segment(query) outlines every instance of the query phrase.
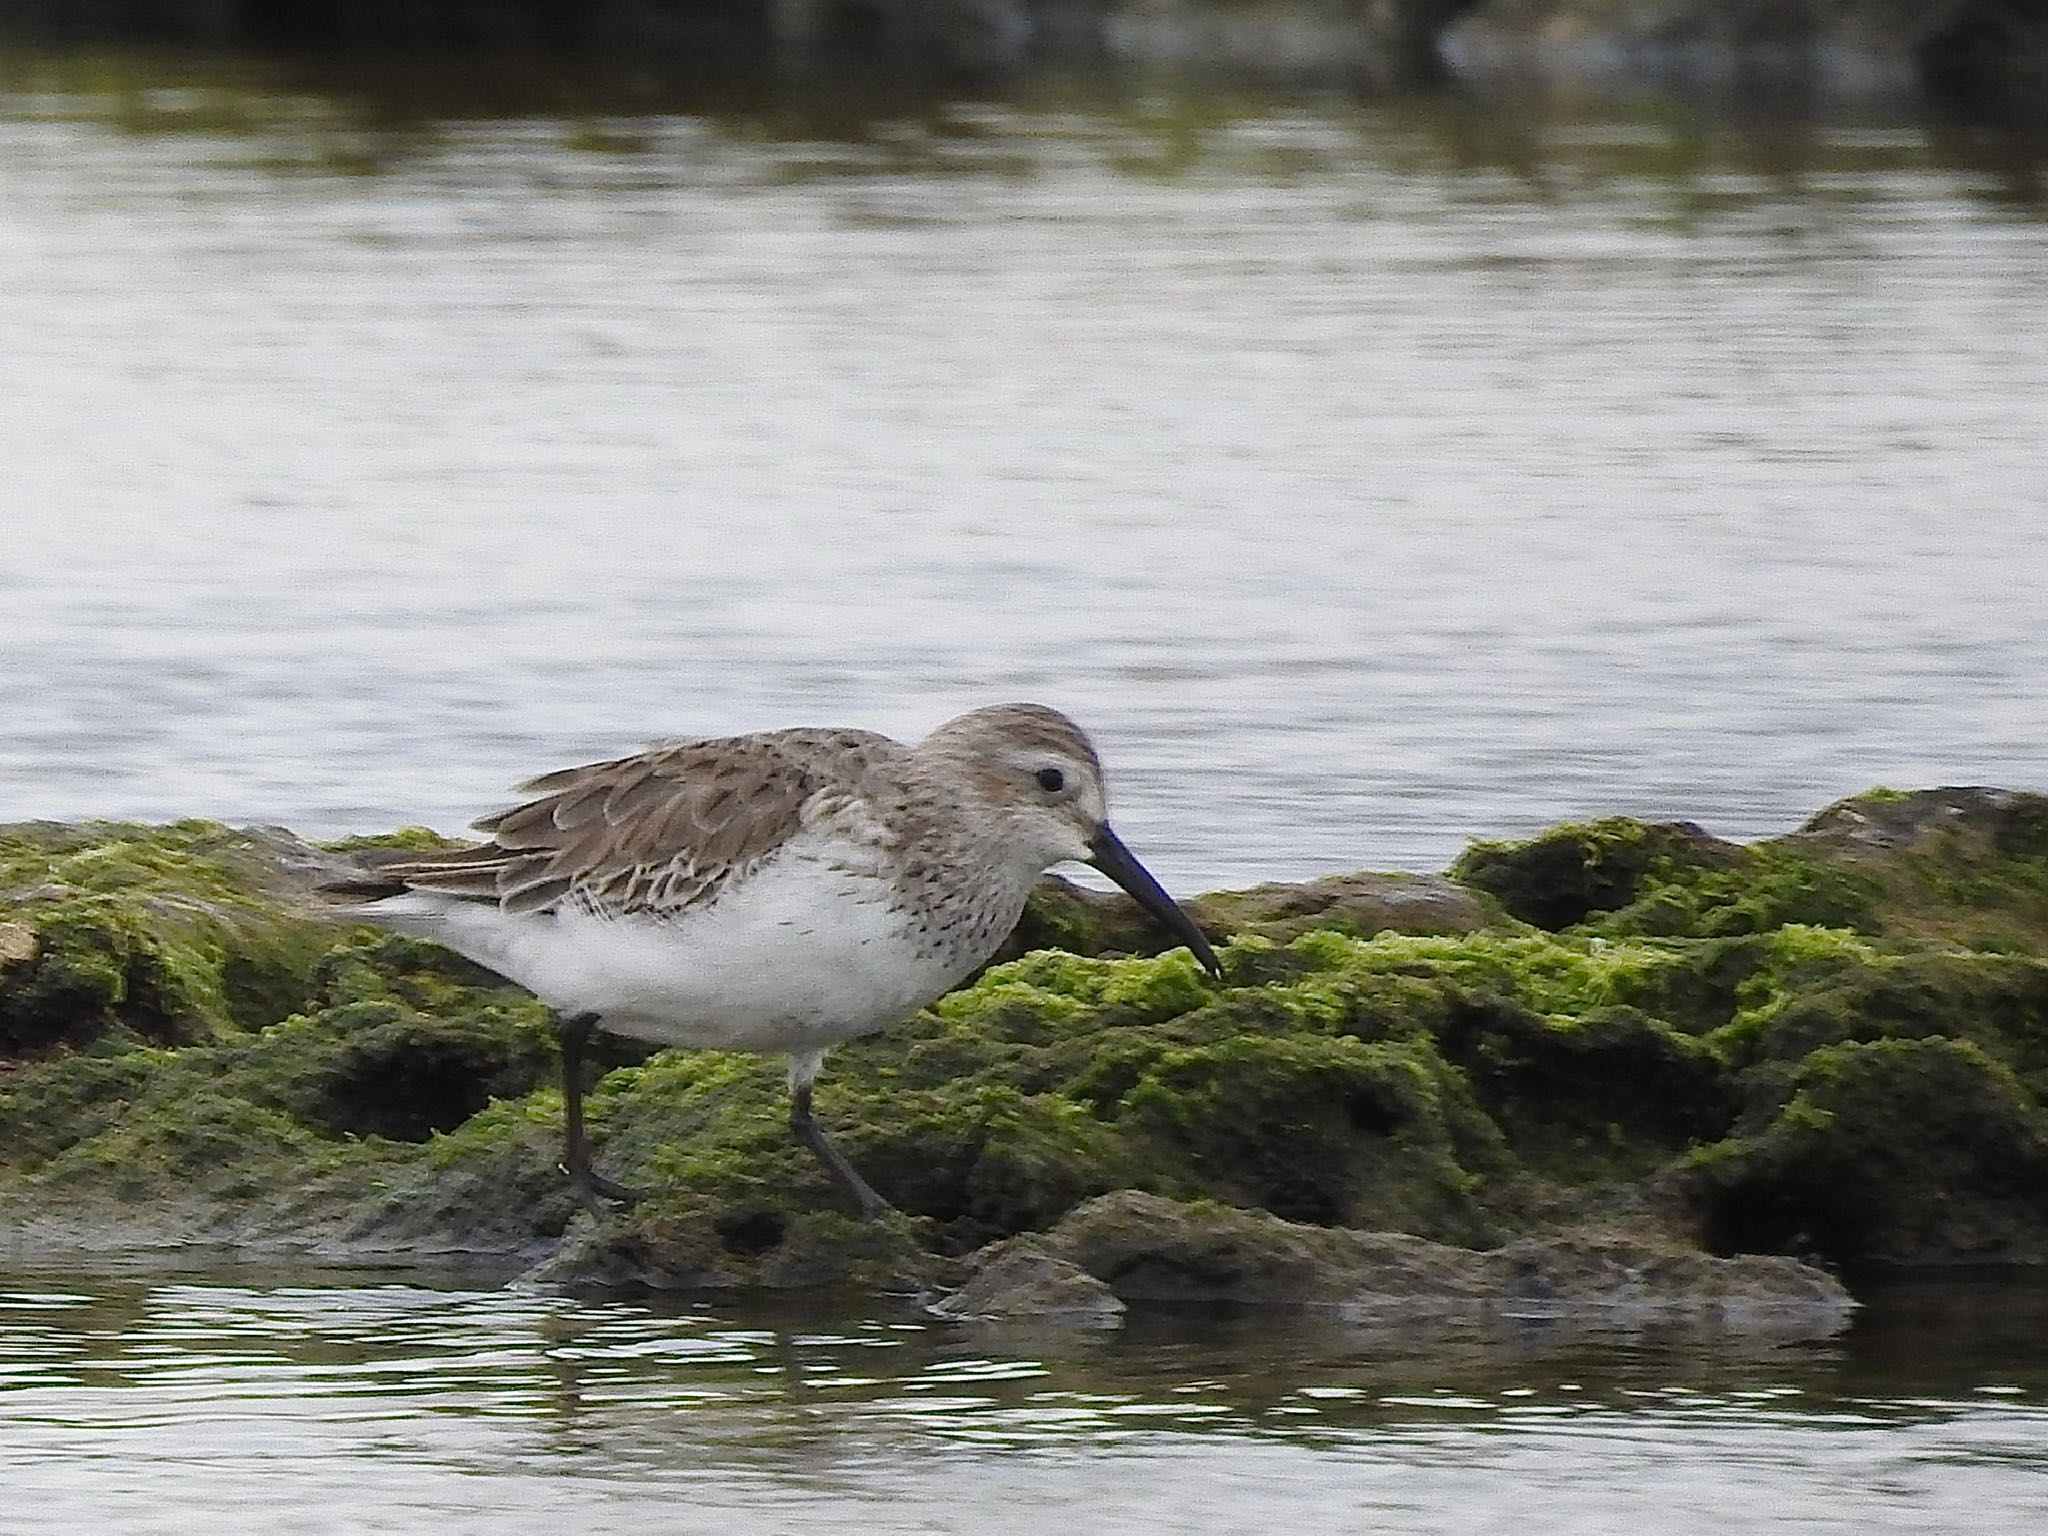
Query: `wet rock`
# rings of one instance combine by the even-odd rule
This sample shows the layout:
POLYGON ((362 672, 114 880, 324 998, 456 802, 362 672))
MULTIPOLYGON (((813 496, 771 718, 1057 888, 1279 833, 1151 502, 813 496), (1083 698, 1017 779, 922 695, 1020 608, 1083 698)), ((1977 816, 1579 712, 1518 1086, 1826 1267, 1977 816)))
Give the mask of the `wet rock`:
POLYGON ((1718 1258, 1640 1237, 1582 1232, 1526 1239, 1487 1252, 1453 1247, 1406 1235, 1302 1226, 1262 1213, 1204 1203, 1186 1204, 1124 1190, 1077 1207, 1044 1241, 1039 1253, 1067 1260, 1126 1301, 1206 1302, 1267 1307, 1327 1308, 1355 1318, 1385 1320, 1504 1308, 1565 1314, 1595 1310, 1617 1316, 1708 1314, 1733 1322, 1801 1317, 1828 1332, 1845 1321, 1853 1304, 1838 1280, 1789 1257, 1718 1258))
POLYGON ((2048 796, 1978 787, 1947 787, 1909 792, 1876 791, 1840 801, 1823 809, 1784 842, 1847 853, 1866 852, 1888 854, 1909 848, 1930 836, 1965 831, 1980 833, 2005 852, 2021 855, 2048 853, 2048 796))
POLYGON ((1361 872, 1292 883, 1265 884, 1242 891, 1214 893, 1200 897, 1191 905, 1198 920, 1225 935, 1254 935, 1283 945, 1314 929, 1327 929, 1367 938, 1382 932, 1417 935, 1457 935, 1504 927, 1500 913, 1460 884, 1443 876, 1361 872))
POLYGON ((1205 1202, 1183 1203, 1136 1191, 1119 1191, 1086 1203, 1068 1215, 1047 1238, 1048 1251, 1068 1259, 1127 1301, 1212 1302, 1272 1306, 1370 1306, 1396 1301, 1432 1308, 1475 1302, 1489 1294, 1484 1276, 1468 1251, 1405 1234, 1356 1231, 1289 1222, 1268 1213, 1205 1202))
POLYGON ((1050 1252, 1041 1238, 1025 1236, 994 1244, 974 1258, 968 1279, 961 1287, 937 1301, 930 1310, 937 1316, 959 1319, 1031 1319, 1057 1321, 1073 1326, 1106 1326, 1119 1322, 1126 1309, 1123 1300, 1106 1284, 1070 1260, 1050 1252))
POLYGON ((1520 1308, 1544 1307, 1562 1312, 1593 1308, 1619 1315, 1709 1313, 1731 1320, 1765 1321, 1788 1317, 1820 1317, 1834 1326, 1846 1321, 1854 1304, 1844 1285, 1827 1271, 1785 1255, 1755 1254, 1720 1257, 1633 1236, 1594 1231, 1517 1241, 1488 1256, 1507 1298, 1520 1308))

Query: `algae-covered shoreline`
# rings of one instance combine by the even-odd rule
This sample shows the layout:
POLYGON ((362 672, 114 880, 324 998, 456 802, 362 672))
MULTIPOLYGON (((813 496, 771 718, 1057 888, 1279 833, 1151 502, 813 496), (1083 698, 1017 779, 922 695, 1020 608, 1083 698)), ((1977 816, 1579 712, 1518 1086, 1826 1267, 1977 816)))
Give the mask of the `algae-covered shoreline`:
POLYGON ((1812 1300, 1817 1272, 1779 1260, 1717 1270, 1712 1256, 1777 1255, 1840 1267, 2048 1261, 2048 797, 1985 789, 1861 795, 1784 837, 1738 846, 1687 825, 1608 820, 1470 848, 1445 876, 1350 876, 1199 897, 1188 904, 1225 959, 1221 983, 1160 942, 1120 900, 1049 881, 1001 963, 911 1021, 835 1053, 819 1092, 819 1114, 900 1214, 860 1224, 785 1130, 779 1060, 613 1047, 590 1108, 607 1167, 655 1194, 601 1228, 580 1214, 556 1166, 561 1108, 551 1021, 531 997, 431 945, 334 924, 303 894, 341 855, 270 829, 29 823, 0 828, 0 1241, 18 1257, 199 1248, 355 1262, 470 1262, 571 1283, 980 1290, 987 1308, 1103 1313, 1156 1295, 1373 1308, 1421 1299, 1812 1300))

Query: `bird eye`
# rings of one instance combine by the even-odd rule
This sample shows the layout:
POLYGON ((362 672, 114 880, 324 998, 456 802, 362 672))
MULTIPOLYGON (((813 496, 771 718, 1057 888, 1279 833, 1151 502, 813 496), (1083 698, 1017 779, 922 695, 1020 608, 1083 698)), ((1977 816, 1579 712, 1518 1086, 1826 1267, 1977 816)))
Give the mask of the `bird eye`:
POLYGON ((1041 789, 1048 793, 1057 793, 1065 787, 1065 776, 1059 768, 1046 767, 1036 771, 1035 778, 1041 789))

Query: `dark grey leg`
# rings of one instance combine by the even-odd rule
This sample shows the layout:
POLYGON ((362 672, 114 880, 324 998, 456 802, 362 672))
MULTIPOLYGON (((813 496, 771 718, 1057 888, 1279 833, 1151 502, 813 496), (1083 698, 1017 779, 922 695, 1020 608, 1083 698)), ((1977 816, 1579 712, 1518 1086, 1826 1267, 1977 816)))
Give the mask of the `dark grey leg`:
POLYGON ((590 1152, 584 1125, 583 1106, 582 1065, 587 1042, 598 1021, 597 1014, 585 1013, 562 1018, 559 1025, 565 1107, 565 1155, 561 1165, 572 1181, 581 1203, 595 1217, 602 1218, 608 1214, 602 1202, 608 1200, 629 1207, 641 1197, 639 1192, 595 1173, 590 1164, 590 1152))
POLYGON ((893 1207, 870 1186, 828 1139, 812 1114, 812 1080, 823 1058, 820 1053, 809 1057, 792 1057, 790 1080, 792 1098, 789 1124, 793 1133, 812 1153, 856 1204, 863 1220, 873 1219, 891 1211, 893 1207))

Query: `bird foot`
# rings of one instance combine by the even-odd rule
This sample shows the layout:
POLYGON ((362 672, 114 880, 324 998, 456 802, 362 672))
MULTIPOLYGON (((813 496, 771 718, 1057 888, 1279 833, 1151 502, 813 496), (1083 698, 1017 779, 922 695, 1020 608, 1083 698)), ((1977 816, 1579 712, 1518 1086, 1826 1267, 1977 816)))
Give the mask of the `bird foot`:
POLYGON ((612 1213, 611 1207, 628 1210, 645 1198, 646 1192, 620 1183, 586 1168, 580 1170, 565 1163, 558 1166, 570 1179, 575 1188, 579 1201, 593 1217, 601 1220, 612 1213))
POLYGON ((882 1197, 863 1181, 859 1181, 858 1187, 847 1190, 855 1200, 861 1221, 872 1221, 894 1214, 897 1208, 886 1199, 882 1197))

